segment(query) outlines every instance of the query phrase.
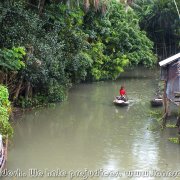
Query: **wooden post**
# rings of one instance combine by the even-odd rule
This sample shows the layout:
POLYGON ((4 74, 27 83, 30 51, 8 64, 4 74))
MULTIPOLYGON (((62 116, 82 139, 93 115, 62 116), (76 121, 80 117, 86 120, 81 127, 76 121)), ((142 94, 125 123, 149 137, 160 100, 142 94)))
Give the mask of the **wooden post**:
POLYGON ((180 109, 179 110, 177 120, 176 125, 178 129, 178 142, 180 145, 180 113, 179 115, 180 109))
POLYGON ((165 127, 166 123, 167 116, 168 112, 168 103, 169 105, 166 93, 167 81, 164 81, 164 87, 163 100, 164 113, 163 118, 163 127, 165 127))
POLYGON ((168 82, 164 81, 164 88, 163 99, 164 113, 165 114, 167 114, 167 101, 166 88, 167 83, 168 82))
POLYGON ((170 101, 167 97, 167 103, 166 106, 167 104, 166 110, 167 108, 167 117, 171 115, 170 106, 170 101))

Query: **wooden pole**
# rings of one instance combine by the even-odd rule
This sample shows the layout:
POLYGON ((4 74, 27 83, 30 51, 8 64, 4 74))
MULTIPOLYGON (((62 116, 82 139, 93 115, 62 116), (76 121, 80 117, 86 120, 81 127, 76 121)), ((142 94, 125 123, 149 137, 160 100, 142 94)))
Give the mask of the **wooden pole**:
POLYGON ((166 81, 164 81, 164 86, 163 99, 164 112, 166 115, 167 111, 167 101, 166 88, 166 81))
POLYGON ((164 81, 164 87, 163 100, 164 111, 163 122, 163 127, 165 127, 166 123, 167 116, 168 112, 168 102, 166 92, 167 85, 167 81, 164 81))

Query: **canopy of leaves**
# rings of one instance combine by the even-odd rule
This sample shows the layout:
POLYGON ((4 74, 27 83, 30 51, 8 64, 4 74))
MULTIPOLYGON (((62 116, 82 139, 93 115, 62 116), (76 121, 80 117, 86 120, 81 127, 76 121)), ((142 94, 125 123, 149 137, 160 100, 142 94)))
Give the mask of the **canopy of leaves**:
POLYGON ((149 67, 156 63, 156 58, 153 53, 153 43, 146 37, 146 33, 140 30, 138 18, 132 10, 130 10, 126 13, 124 6, 112 0, 107 12, 104 16, 95 12, 93 9, 87 13, 84 19, 84 28, 89 37, 88 38, 89 43, 93 46, 92 50, 96 51, 92 53, 93 55, 97 54, 94 59, 94 62, 92 70, 92 75, 97 74, 99 77, 101 72, 103 78, 105 73, 107 78, 114 78, 123 71, 123 67, 127 66, 128 64, 132 66, 139 64, 142 64, 149 67))

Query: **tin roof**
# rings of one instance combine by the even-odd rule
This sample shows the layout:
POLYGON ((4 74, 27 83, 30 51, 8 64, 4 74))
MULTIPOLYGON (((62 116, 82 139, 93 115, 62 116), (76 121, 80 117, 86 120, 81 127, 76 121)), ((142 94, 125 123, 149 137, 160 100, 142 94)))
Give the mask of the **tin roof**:
POLYGON ((180 58, 180 53, 177 54, 168 58, 164 60, 159 62, 160 67, 161 66, 165 66, 171 63, 179 58, 180 58))

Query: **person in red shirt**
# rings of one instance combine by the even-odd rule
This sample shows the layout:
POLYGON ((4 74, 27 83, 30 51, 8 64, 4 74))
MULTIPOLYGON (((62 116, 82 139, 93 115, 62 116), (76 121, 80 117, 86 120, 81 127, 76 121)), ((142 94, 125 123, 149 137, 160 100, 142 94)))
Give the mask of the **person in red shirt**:
POLYGON ((119 91, 120 96, 122 100, 126 101, 126 91, 124 87, 125 86, 121 86, 120 90, 119 91))

